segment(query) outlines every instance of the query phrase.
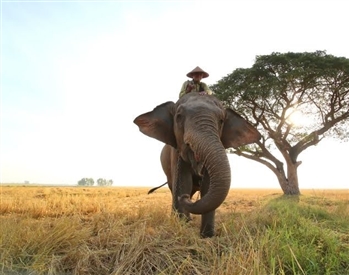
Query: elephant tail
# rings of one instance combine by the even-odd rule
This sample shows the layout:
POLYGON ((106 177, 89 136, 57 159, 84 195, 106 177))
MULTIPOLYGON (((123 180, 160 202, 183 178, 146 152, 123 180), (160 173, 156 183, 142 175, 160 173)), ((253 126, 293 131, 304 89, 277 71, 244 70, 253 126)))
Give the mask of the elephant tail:
POLYGON ((153 192, 167 184, 167 182, 165 182, 165 183, 157 187, 155 187, 149 190, 148 193, 149 194, 153 193, 153 192))

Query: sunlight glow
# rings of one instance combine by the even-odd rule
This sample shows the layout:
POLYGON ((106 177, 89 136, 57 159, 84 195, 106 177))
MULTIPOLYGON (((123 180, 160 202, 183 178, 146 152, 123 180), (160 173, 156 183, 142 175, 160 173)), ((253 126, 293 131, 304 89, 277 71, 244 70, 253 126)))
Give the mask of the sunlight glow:
POLYGON ((304 117, 300 111, 295 108, 290 108, 292 109, 287 110, 286 115, 286 121, 294 126, 300 126, 302 125, 304 121, 304 117))

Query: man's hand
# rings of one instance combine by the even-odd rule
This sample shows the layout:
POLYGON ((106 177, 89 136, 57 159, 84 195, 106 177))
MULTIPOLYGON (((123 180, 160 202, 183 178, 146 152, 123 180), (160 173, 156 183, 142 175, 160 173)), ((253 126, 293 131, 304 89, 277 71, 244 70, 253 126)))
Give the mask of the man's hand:
POLYGON ((207 95, 207 92, 203 91, 198 93, 201 95, 207 95))
POLYGON ((190 93, 194 87, 194 85, 189 83, 186 88, 186 93, 190 93))

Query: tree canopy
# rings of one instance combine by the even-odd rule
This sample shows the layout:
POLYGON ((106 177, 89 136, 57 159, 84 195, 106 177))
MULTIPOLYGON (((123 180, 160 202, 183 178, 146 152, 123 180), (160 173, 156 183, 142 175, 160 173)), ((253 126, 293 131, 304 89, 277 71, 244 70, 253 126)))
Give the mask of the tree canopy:
MULTIPOLYGON (((82 178, 82 179, 78 181, 78 185, 81 186, 93 186, 94 184, 95 183, 93 178, 82 178)), ((97 185, 100 186, 112 186, 113 182, 113 180, 111 179, 107 180, 102 178, 98 178, 97 181, 97 185)))
POLYGON ((327 54, 324 50, 315 52, 293 53, 291 52, 257 56, 254 65, 250 68, 239 68, 210 87, 220 99, 228 106, 241 113, 247 120, 258 128, 262 135, 262 139, 255 144, 234 149, 230 149, 230 152, 253 160, 265 165, 275 173, 281 187, 285 194, 300 194, 298 182, 297 168, 301 163, 298 159, 300 153, 310 147, 319 143, 324 138, 329 136, 348 141, 349 133, 349 59, 342 57, 337 57, 327 54), (283 161, 275 155, 275 149, 280 153, 286 164, 287 171, 285 171, 283 161))
POLYGON ((113 182, 113 180, 111 180, 111 179, 107 181, 106 179, 100 178, 98 179, 97 180, 97 185, 100 186, 112 186, 113 182))
POLYGON ((91 178, 82 178, 82 179, 78 181, 78 185, 81 186, 93 186, 94 184, 94 180, 91 178))

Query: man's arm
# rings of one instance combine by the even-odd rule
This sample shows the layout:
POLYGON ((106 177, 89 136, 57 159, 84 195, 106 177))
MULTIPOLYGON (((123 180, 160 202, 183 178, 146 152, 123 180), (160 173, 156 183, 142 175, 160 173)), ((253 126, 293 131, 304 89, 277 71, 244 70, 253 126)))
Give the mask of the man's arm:
POLYGON ((179 98, 180 98, 187 93, 187 87, 189 82, 187 81, 185 81, 182 86, 179 96, 179 98))
POLYGON ((208 95, 212 95, 213 94, 212 90, 210 90, 207 84, 202 82, 201 81, 202 87, 204 90, 208 95))

